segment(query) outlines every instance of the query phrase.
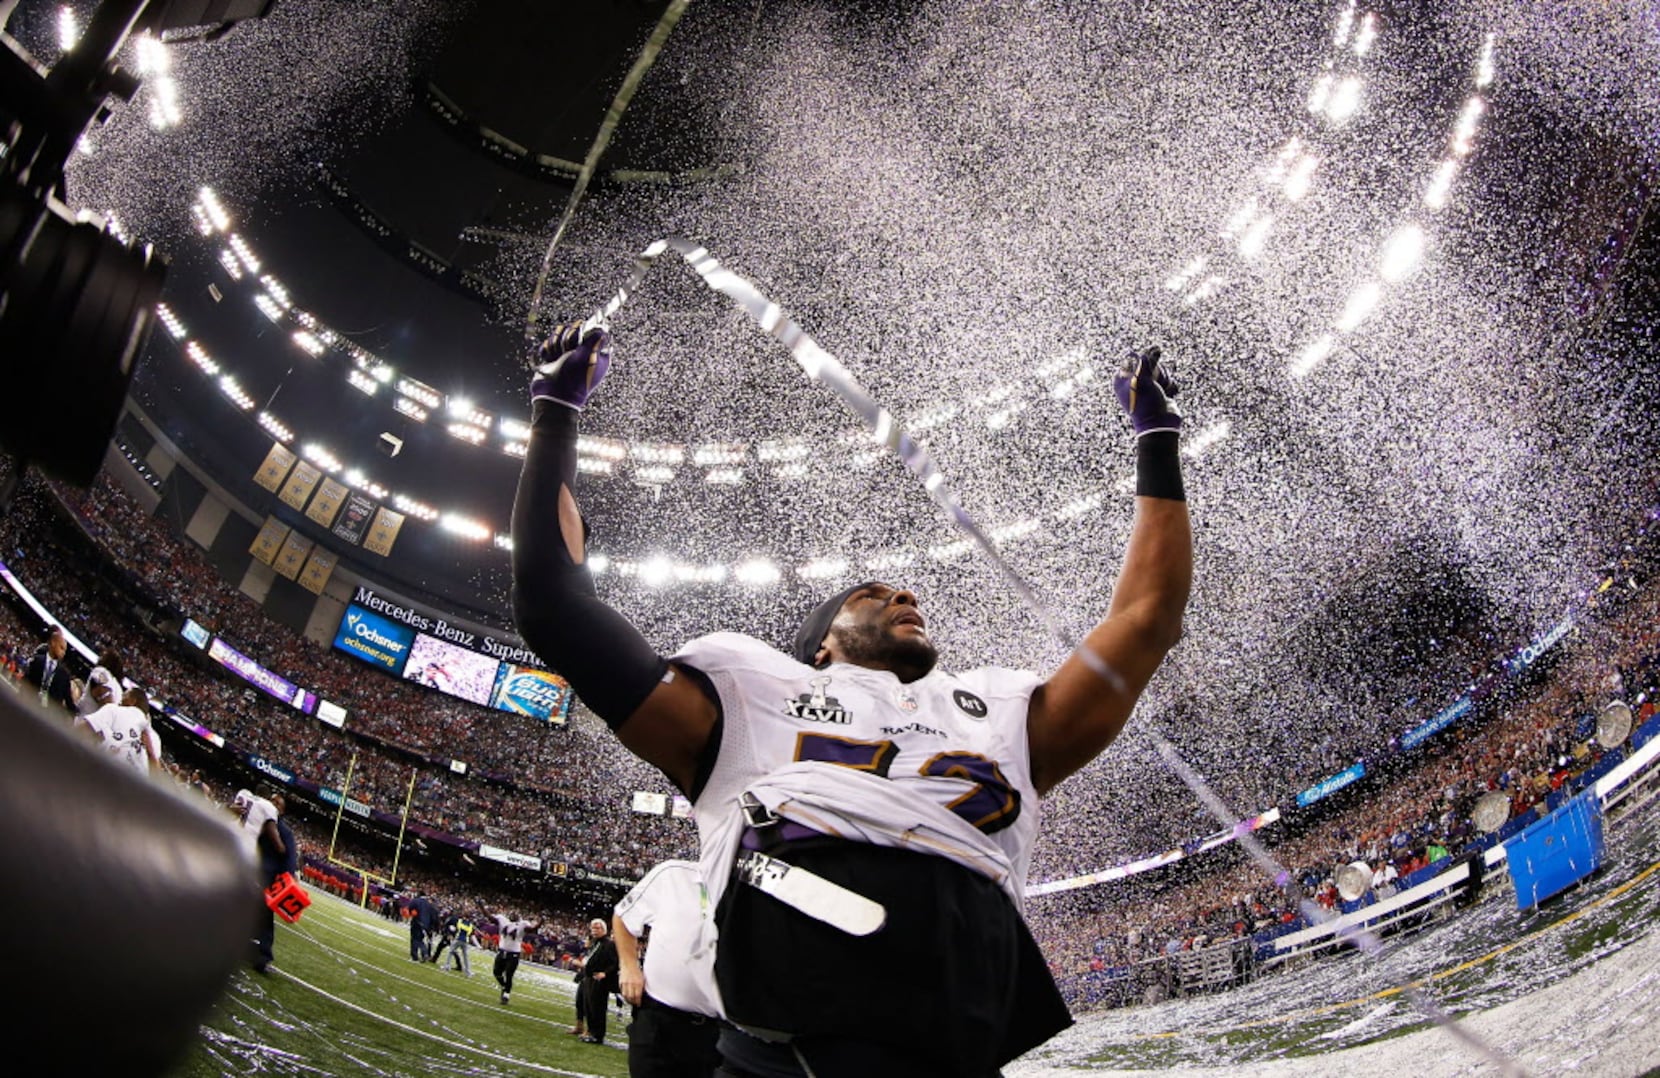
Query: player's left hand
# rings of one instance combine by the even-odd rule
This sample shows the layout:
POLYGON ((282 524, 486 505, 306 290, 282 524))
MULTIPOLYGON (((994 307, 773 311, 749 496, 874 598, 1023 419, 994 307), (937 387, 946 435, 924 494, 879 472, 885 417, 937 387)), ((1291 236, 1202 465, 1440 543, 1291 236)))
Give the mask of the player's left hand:
POLYGON ((1137 437, 1157 431, 1179 431, 1182 424, 1182 415, 1172 399, 1179 393, 1179 385, 1173 376, 1160 365, 1160 350, 1156 346, 1131 354, 1113 379, 1114 392, 1128 416, 1137 437))
POLYGON ((611 339, 608 331, 597 327, 583 334, 581 323, 568 323, 556 327, 539 349, 538 357, 540 361, 531 385, 531 400, 548 399, 580 412, 608 372, 611 357, 611 339))

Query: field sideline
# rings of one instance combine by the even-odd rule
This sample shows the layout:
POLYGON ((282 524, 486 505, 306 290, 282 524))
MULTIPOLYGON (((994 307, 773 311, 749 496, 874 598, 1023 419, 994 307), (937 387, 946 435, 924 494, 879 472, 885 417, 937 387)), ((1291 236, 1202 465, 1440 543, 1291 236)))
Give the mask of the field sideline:
POLYGON ((568 1034, 573 1021, 573 982, 569 975, 526 964, 519 969, 510 1006, 502 1006, 491 972, 492 952, 472 949, 472 977, 408 959, 408 931, 324 893, 313 890, 313 903, 297 926, 278 923, 275 972, 267 976, 240 970, 201 1030, 201 1039, 174 1073, 182 1078, 246 1075, 251 1072, 281 1075, 382 1075, 451 1074, 515 1076, 551 1075, 623 1078, 627 1073, 624 1029, 628 1020, 613 1009, 605 1046, 584 1044, 568 1034))

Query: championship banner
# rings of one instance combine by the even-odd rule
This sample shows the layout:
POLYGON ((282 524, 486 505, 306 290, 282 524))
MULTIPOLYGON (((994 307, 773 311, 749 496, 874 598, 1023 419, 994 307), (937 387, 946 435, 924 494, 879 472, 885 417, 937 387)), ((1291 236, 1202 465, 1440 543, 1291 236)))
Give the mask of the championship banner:
POLYGON ((291 581, 296 579, 314 545, 313 541, 297 532, 291 532, 285 540, 273 565, 274 571, 291 581))
POLYGON ((324 478, 306 513, 309 518, 326 528, 332 526, 335 517, 349 492, 347 486, 332 478, 324 478))
POLYGON ((345 504, 345 509, 333 529, 334 534, 354 544, 361 542, 369 521, 375 509, 375 503, 368 497, 355 492, 350 494, 345 504))
POLYGON ((338 561, 338 556, 327 548, 316 547, 312 551, 297 581, 311 593, 321 595, 338 561))
POLYGON ((250 554, 260 561, 272 566, 292 528, 273 517, 268 516, 250 548, 250 554))
POLYGON ((305 461, 298 461, 279 495, 280 500, 297 510, 304 508, 315 486, 323 474, 320 469, 305 461))
POLYGON ((270 451, 254 477, 256 484, 273 493, 278 492, 290 469, 298 458, 293 452, 280 443, 273 443, 270 451))
POLYGON ((364 548, 382 556, 388 556, 405 519, 403 514, 381 507, 376 513, 367 535, 362 542, 364 548))

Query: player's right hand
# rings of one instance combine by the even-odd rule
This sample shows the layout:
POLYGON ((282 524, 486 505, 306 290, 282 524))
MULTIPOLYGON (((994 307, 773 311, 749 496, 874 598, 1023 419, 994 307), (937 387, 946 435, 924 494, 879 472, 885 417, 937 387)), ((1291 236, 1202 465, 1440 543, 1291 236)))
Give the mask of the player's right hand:
POLYGON ((581 322, 558 325, 539 349, 538 358, 541 362, 537 368, 531 386, 531 400, 546 399, 580 411, 608 372, 611 356, 611 340, 608 331, 596 327, 583 334, 581 322))
POLYGON ((1180 390, 1173 376, 1159 364, 1161 352, 1156 346, 1134 353, 1128 357, 1113 380, 1115 394, 1128 416, 1137 437, 1157 431, 1179 431, 1183 418, 1172 400, 1180 390))

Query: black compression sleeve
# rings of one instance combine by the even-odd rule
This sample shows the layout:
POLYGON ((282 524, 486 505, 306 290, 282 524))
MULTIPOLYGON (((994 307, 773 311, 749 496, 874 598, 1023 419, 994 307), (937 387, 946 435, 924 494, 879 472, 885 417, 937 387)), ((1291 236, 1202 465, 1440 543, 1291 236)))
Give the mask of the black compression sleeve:
POLYGON ((572 560, 559 524, 560 488, 575 489, 577 412, 543 399, 534 404, 531 435, 513 509, 513 606, 516 625, 527 644, 571 683, 576 695, 614 730, 633 713, 664 677, 669 667, 631 623, 599 599, 589 570, 572 560))
POLYGON ((1141 435, 1136 442, 1136 495, 1180 501, 1186 501, 1180 465, 1178 437, 1176 431, 1154 431, 1141 435))

